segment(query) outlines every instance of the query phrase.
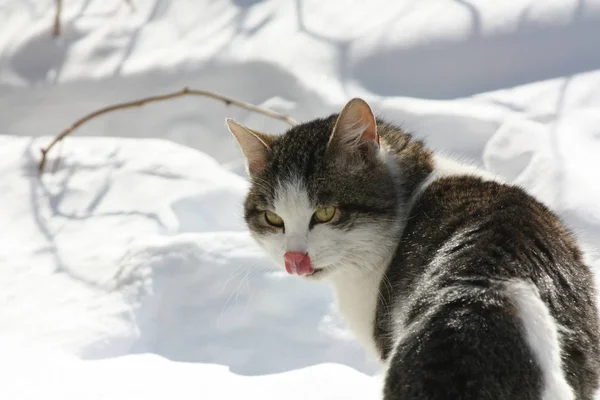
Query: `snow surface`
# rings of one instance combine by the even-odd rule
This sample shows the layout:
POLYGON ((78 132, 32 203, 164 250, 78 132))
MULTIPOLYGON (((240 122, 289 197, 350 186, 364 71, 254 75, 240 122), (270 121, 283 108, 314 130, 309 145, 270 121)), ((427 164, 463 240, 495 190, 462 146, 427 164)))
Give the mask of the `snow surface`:
POLYGON ((54 0, 18 1, 0 0, 0 224, 3 228, 0 249, 0 367, 4 377, 0 399, 232 398, 347 399, 377 398, 380 384, 375 363, 360 349, 335 312, 329 287, 302 282, 275 269, 247 235, 241 215, 241 203, 247 187, 241 154, 223 124, 227 116, 258 129, 280 133, 286 124, 202 98, 188 97, 106 115, 81 127, 51 154, 49 168, 60 155, 55 172, 39 177, 36 170, 40 147, 82 115, 106 105, 190 87, 212 90, 305 120, 339 110, 351 96, 364 96, 379 114, 401 124, 440 151, 471 160, 527 188, 565 218, 585 244, 591 264, 600 265, 600 185, 600 1, 575 0, 490 2, 461 0, 393 1, 135 0, 134 14, 123 0, 65 0, 62 37, 51 38, 54 0))

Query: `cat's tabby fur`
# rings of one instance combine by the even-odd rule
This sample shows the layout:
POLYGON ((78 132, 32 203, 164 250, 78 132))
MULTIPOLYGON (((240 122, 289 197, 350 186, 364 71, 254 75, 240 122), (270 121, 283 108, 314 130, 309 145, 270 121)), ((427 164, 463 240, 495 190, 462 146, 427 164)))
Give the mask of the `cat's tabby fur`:
POLYGON ((314 271, 303 278, 330 280, 336 292, 340 310, 358 339, 380 359, 387 368, 384 390, 384 400, 426 399, 591 400, 595 394, 600 370, 599 323, 592 272, 584 263, 575 238, 549 209, 521 189, 476 169, 438 156, 397 127, 373 117, 370 107, 361 99, 352 99, 340 113, 298 125, 279 136, 260 133, 227 120, 245 155, 252 184, 245 203, 245 217, 251 234, 280 265, 287 251, 309 255, 314 271), (316 223, 313 214, 318 207, 337 207, 336 218, 326 223, 316 223), (283 219, 283 226, 271 226, 264 218, 267 209, 283 219))

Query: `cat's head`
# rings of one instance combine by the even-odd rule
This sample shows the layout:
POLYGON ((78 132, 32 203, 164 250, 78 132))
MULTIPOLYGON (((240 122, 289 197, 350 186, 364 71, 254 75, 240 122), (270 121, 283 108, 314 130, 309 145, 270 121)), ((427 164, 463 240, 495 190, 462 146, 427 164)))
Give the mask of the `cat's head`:
POLYGON ((232 120, 227 120, 227 125, 237 140, 246 158, 247 171, 252 183, 244 205, 246 222, 252 235, 271 257, 289 273, 315 279, 348 272, 368 273, 370 269, 378 268, 386 257, 390 257, 397 241, 399 217, 397 213, 397 167, 377 133, 377 122, 368 104, 362 99, 353 99, 337 114, 298 125, 278 136, 258 132, 240 125, 232 120))

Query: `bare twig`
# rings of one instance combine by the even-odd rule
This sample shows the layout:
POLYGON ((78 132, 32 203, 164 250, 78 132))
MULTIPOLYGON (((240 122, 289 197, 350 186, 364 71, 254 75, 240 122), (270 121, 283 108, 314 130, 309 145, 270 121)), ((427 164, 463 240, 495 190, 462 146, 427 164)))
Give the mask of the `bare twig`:
POLYGON ((133 0, 125 0, 125 1, 129 6, 131 10, 131 12, 136 12, 136 8, 135 4, 133 0))
POLYGON ((55 14, 53 30, 53 35, 54 37, 58 37, 60 35, 61 31, 61 20, 62 4, 62 0, 55 0, 56 5, 55 10, 55 14))
POLYGON ((260 107, 209 91, 199 90, 185 88, 179 91, 166 94, 149 97, 129 102, 108 106, 86 115, 75 122, 68 128, 59 133, 46 147, 41 149, 41 159, 38 167, 41 174, 44 169, 48 152, 59 142, 79 127, 92 119, 115 110, 139 107, 149 103, 163 101, 188 95, 208 97, 224 102, 227 105, 234 105, 241 108, 277 119, 292 125, 298 124, 294 119, 288 116, 260 107))
MULTIPOLYGON (((52 31, 54 37, 58 37, 61 33, 61 22, 62 4, 62 0, 55 0, 56 5, 55 8, 55 15, 53 29, 53 33, 52 31)), ((136 12, 136 8, 134 0, 124 0, 130 8, 132 13, 136 12)))

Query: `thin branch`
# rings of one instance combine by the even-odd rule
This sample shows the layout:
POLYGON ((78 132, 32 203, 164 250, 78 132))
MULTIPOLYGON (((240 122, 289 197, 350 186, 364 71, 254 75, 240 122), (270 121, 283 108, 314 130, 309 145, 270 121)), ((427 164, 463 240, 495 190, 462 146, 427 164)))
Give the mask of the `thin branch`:
MULTIPOLYGON (((53 27, 53 31, 52 33, 54 37, 58 37, 61 33, 61 24, 62 4, 62 0, 55 0, 56 5, 55 8, 55 14, 53 27)), ((134 0, 124 0, 129 7, 132 13, 136 12, 136 8, 134 0)))
POLYGON ((136 8, 135 4, 133 0, 125 0, 125 1, 129 6, 131 10, 132 14, 134 12, 136 12, 136 8))
POLYGON ((79 127, 92 119, 102 115, 116 110, 139 107, 149 103, 163 101, 179 97, 190 95, 208 97, 224 102, 227 105, 234 105, 241 108, 283 121, 293 126, 298 123, 291 117, 260 107, 209 91, 199 90, 185 88, 179 91, 166 94, 149 97, 129 102, 108 106, 86 115, 75 122, 68 128, 59 133, 46 147, 41 149, 41 159, 38 167, 41 174, 43 172, 46 162, 48 152, 59 142, 79 127))
POLYGON ((53 35, 54 37, 58 37, 60 35, 61 31, 61 22, 62 4, 62 0, 55 0, 56 5, 55 10, 55 15, 53 29, 53 35))

